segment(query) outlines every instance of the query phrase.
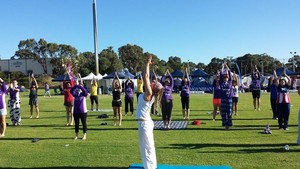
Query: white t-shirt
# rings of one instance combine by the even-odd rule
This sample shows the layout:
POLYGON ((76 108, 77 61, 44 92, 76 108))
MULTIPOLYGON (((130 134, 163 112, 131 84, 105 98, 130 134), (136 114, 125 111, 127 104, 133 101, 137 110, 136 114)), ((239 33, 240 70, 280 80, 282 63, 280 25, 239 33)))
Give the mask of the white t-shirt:
POLYGON ((150 115, 151 107, 154 102, 155 98, 153 96, 151 100, 152 101, 145 101, 144 98, 144 93, 142 94, 140 94, 138 98, 138 103, 136 111, 136 119, 148 120, 152 120, 150 115))
POLYGON ((232 86, 233 90, 233 97, 239 97, 238 88, 238 86, 232 86))

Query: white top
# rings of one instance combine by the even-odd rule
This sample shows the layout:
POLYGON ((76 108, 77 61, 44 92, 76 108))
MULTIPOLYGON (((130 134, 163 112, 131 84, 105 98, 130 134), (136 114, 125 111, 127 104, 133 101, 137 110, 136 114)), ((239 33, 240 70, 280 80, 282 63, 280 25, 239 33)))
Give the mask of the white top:
POLYGON ((147 120, 152 120, 150 114, 151 107, 154 102, 155 98, 153 96, 150 102, 149 100, 148 102, 144 100, 144 94, 140 94, 138 98, 138 103, 136 111, 136 119, 147 120))
POLYGON ((238 88, 238 86, 232 86, 233 90, 233 97, 239 97, 238 88))

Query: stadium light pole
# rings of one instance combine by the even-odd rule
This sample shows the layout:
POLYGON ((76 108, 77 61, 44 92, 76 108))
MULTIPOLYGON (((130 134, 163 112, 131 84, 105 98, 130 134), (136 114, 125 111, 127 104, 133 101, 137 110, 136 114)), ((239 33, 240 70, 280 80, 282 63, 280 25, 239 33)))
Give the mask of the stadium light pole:
POLYGON ((264 72, 264 58, 262 58, 268 54, 264 53, 262 54, 261 55, 261 73, 263 76, 264 72))
POLYGON ((293 72, 295 72, 295 67, 294 58, 296 54, 296 52, 290 52, 291 55, 292 53, 292 64, 293 72))
POLYGON ((97 23, 97 17, 96 0, 93 0, 93 20, 94 36, 94 49, 96 69, 96 77, 99 73, 99 69, 98 56, 98 38, 97 23))

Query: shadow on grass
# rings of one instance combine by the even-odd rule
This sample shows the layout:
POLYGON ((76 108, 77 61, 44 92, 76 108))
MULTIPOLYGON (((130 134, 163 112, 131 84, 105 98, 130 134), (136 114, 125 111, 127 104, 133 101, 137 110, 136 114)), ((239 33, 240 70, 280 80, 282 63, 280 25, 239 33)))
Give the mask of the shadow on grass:
MULTIPOLYGON (((31 167, 31 169, 128 169, 128 167, 83 167, 79 166, 77 167, 71 166, 67 166, 65 167, 31 167)), ((0 169, 12 169, 14 168, 10 168, 4 167, 4 168, 0 167, 0 169)), ((16 169, 15 167, 14 169, 16 169)))
MULTIPOLYGON (((266 126, 267 125, 263 125, 259 124, 260 125, 234 125, 230 128, 231 129, 225 132, 229 132, 232 131, 247 130, 252 130, 263 131, 266 126)), ((205 121, 201 122, 201 126, 194 126, 190 121, 189 125, 195 127, 190 127, 186 130, 204 130, 223 131, 221 130, 225 131, 225 128, 221 126, 219 127, 205 127, 205 121)), ((278 125, 270 125, 271 130, 278 130, 278 125)), ((289 127, 298 127, 298 125, 289 125, 289 127)), ((292 133, 293 132, 285 131, 286 132, 292 133)))
POLYGON ((103 131, 108 130, 138 130, 138 128, 124 128, 116 126, 117 127, 109 128, 89 128, 88 130, 100 131, 103 130, 103 131))
POLYGON ((215 131, 221 131, 228 132, 233 131, 248 130, 248 131, 251 130, 263 131, 263 130, 265 126, 257 127, 250 126, 240 127, 234 126, 229 130, 225 130, 225 128, 220 126, 221 127, 203 127, 203 124, 202 126, 193 128, 189 127, 191 128, 187 128, 187 130, 200 130, 215 131))
POLYGON ((42 112, 45 113, 51 113, 58 112, 62 112, 62 113, 66 111, 64 109, 60 109, 52 110, 54 109, 48 110, 46 110, 42 109, 42 112))
POLYGON ((194 149, 213 148, 221 148, 221 149, 210 151, 201 151, 198 153, 257 153, 272 152, 281 153, 296 152, 300 152, 300 149, 296 149, 290 146, 297 146, 297 144, 295 143, 285 143, 265 144, 221 144, 215 143, 217 144, 211 143, 205 143, 203 144, 172 144, 168 147, 163 147, 163 149, 183 149, 181 150, 194 149), (223 148, 236 148, 239 150, 233 151, 228 151, 223 148), (287 151, 283 149, 284 145, 289 145, 290 149, 287 151))
POLYGON ((44 140, 60 140, 64 139, 69 140, 74 138, 67 137, 53 138, 30 138, 26 137, 20 138, 13 137, 15 138, 10 138, 4 137, 6 138, 1 138, 0 140, 11 140, 15 141, 26 140, 33 142, 32 143, 44 140), (32 141, 35 139, 36 139, 36 141, 32 141))

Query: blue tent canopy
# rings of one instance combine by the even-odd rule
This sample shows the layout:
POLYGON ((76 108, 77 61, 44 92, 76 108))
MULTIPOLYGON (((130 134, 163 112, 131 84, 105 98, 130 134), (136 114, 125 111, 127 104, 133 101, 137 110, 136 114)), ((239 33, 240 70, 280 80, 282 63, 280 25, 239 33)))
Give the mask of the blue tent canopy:
POLYGON ((194 71, 189 75, 192 77, 209 77, 210 75, 203 71, 204 70, 198 69, 194 71))
MULTIPOLYGON (((115 72, 113 72, 109 74, 106 76, 102 78, 104 79, 113 79, 115 75, 115 72)), ((116 72, 120 80, 121 79, 125 79, 126 77, 126 75, 122 72, 116 72)))
POLYGON ((127 70, 128 71, 124 71, 125 76, 126 80, 127 78, 134 79, 136 77, 132 74, 127 70))
MULTIPOLYGON (((277 69, 276 70, 276 75, 278 76, 282 76, 284 71, 284 68, 282 67, 277 69)), ((291 75, 296 75, 298 74, 288 69, 286 69, 286 74, 290 76, 291 75)))
MULTIPOLYGON (((135 76, 136 79, 141 76, 142 76, 143 79, 144 73, 141 73, 135 76)), ((154 73, 152 72, 150 72, 150 80, 154 75, 154 73)))
POLYGON ((175 70, 171 73, 172 77, 183 77, 184 73, 177 69, 175 70))
MULTIPOLYGON (((70 81, 70 79, 69 75, 65 74, 66 75, 61 75, 53 79, 52 78, 52 82, 61 82, 65 80, 68 81, 70 81)), ((74 80, 76 80, 76 77, 74 77, 74 80)))

